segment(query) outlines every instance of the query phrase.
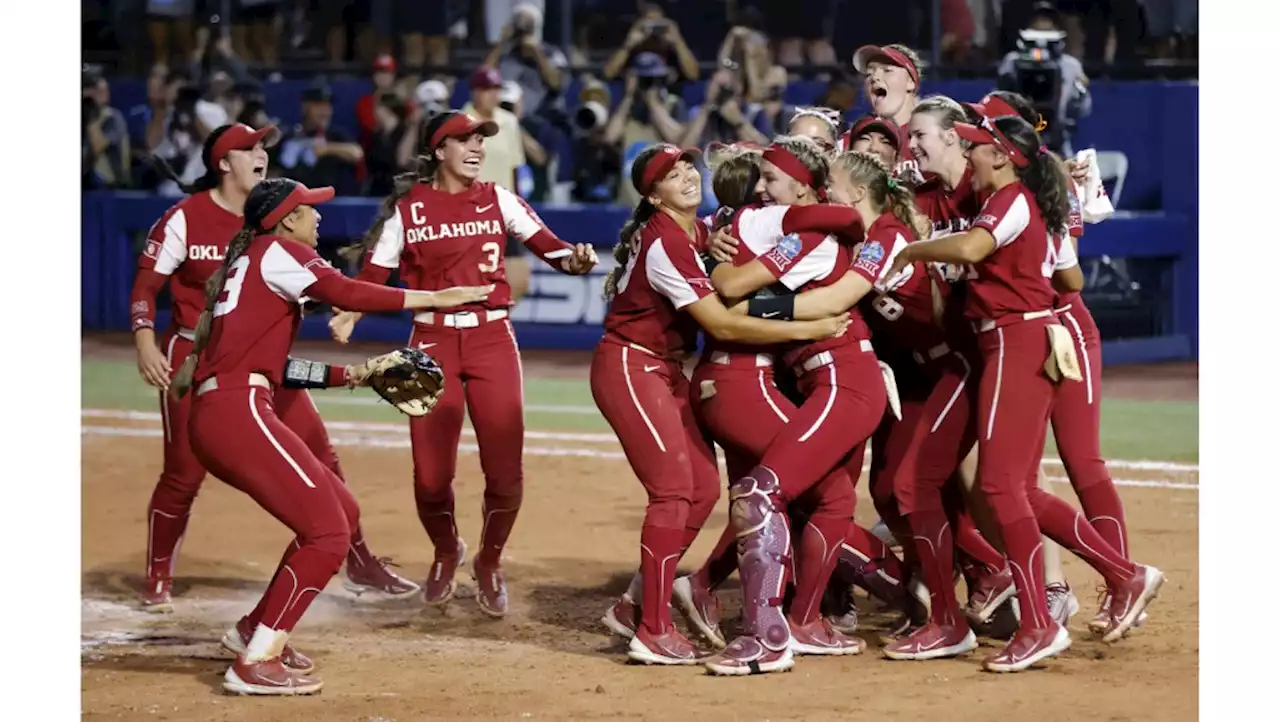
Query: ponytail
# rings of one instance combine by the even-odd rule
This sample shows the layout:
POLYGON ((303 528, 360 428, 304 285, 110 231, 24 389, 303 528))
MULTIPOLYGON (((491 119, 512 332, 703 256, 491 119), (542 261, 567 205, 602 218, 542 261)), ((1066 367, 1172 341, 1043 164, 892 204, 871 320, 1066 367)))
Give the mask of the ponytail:
POLYGON ((913 231, 917 240, 928 240, 932 234, 932 222, 916 206, 914 202, 914 191, 906 184, 891 177, 887 181, 889 210, 900 221, 913 231))
POLYGON ((207 345, 210 336, 215 306, 223 292, 228 273, 231 267, 247 249, 256 236, 256 231, 247 225, 237 233, 228 246, 222 266, 206 282, 206 306, 196 325, 192 350, 184 361, 173 381, 172 390, 178 398, 182 398, 191 388, 200 355, 207 345))
POLYGON ((1037 154, 1032 155, 1030 165, 1018 171, 1019 180, 1034 194, 1036 202, 1044 219, 1046 230, 1052 234, 1066 233, 1070 212, 1070 184, 1062 161, 1054 153, 1042 148, 1037 154))
POLYGON ((621 229, 618 242, 613 249, 613 254, 618 265, 607 274, 603 286, 603 296, 606 301, 610 301, 615 297, 618 290, 618 284, 633 253, 638 246, 638 237, 658 209, 646 198, 642 198, 631 216, 621 229))
POLYGON ((394 178, 392 193, 384 198, 373 224, 358 243, 341 248, 338 252, 340 256, 349 262, 356 263, 376 246, 386 222, 395 214, 397 205, 418 183, 430 183, 434 181, 440 161, 432 154, 416 156, 414 170, 399 174, 394 178))

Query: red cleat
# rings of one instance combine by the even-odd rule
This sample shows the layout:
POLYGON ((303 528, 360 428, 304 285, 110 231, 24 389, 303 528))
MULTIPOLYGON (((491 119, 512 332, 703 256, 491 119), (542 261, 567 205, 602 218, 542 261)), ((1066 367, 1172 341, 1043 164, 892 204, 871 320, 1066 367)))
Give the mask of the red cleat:
POLYGON ((834 656, 858 654, 866 650, 866 643, 860 638, 847 636, 841 632, 834 629, 827 618, 820 616, 808 625, 801 625, 789 620, 789 624, 792 634, 791 649, 795 655, 830 655, 834 656))
POLYGON ((468 547, 460 537, 457 541, 457 551, 453 554, 441 554, 437 552, 424 586, 424 598, 427 605, 440 606, 451 600, 456 590, 456 583, 454 578, 458 567, 464 563, 468 547))
POLYGON ((237 656, 236 660, 224 675, 223 689, 229 692, 242 695, 306 695, 319 692, 323 685, 322 680, 297 673, 284 665, 279 657, 258 662, 246 662, 242 656, 237 656))
POLYGON ((473 563, 472 573, 477 585, 476 600, 481 611, 488 616, 495 618, 502 618, 507 614, 509 602, 505 577, 499 566, 492 569, 484 569, 473 563))
POLYGON ((625 639, 630 639, 635 636, 640 617, 640 607, 625 593, 619 600, 607 610, 601 621, 611 632, 625 639))
POLYGON ((914 660, 918 661, 952 657, 969 652, 978 646, 974 632, 966 626, 939 625, 931 622, 910 634, 887 645, 883 650, 886 657, 895 660, 914 660))
POLYGON ((1065 628, 1055 624, 1046 628, 1020 630, 1000 652, 984 660, 983 667, 988 671, 1003 673, 1021 671, 1044 659, 1058 654, 1070 647, 1071 639, 1065 628))
POLYGON ((168 578, 149 578, 140 596, 140 606, 145 611, 153 613, 173 613, 172 594, 172 580, 168 578))
POLYGON ((358 597, 362 597, 367 594, 392 598, 405 598, 413 595, 421 589, 419 585, 400 576, 389 568, 394 565, 389 558, 379 557, 368 563, 354 567, 349 562, 346 567, 346 574, 342 584, 345 589, 358 597))
MULTIPOLYGON (((230 629, 223 636, 221 643, 224 648, 241 658, 247 654, 247 648, 254 632, 247 617, 243 617, 230 629)), ((314 661, 306 655, 298 651, 290 644, 285 643, 279 658, 280 662, 291 671, 300 674, 307 674, 315 670, 314 661)))
POLYGON ((649 632, 647 627, 640 625, 629 643, 627 655, 630 660, 645 664, 674 665, 690 665, 699 662, 694 644, 673 626, 667 629, 664 633, 656 635, 649 632))

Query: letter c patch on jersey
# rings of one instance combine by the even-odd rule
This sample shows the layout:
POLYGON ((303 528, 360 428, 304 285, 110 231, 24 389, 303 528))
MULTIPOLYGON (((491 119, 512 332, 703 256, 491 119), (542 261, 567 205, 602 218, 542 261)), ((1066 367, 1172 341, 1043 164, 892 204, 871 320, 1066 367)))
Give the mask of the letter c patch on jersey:
POLYGON ((147 244, 143 254, 144 256, 153 260, 157 260, 161 248, 161 244, 158 241, 150 240, 147 244))

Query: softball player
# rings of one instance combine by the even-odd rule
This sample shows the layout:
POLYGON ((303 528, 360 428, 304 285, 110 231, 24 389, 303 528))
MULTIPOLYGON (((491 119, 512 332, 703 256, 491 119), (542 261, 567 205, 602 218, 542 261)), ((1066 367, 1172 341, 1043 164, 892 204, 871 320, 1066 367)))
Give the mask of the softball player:
MULTIPOLYGON (((485 156, 484 139, 498 132, 496 123, 479 121, 459 111, 437 114, 424 127, 417 172, 401 175, 364 241, 365 261, 358 278, 384 284, 395 269, 409 288, 429 290, 458 285, 495 285, 494 294, 483 300, 414 316, 410 344, 431 352, 446 372, 445 392, 431 415, 410 419, 416 502, 419 517, 434 546, 434 560, 423 589, 429 605, 444 605, 454 596, 456 569, 465 562, 467 547, 459 535, 455 518, 453 484, 465 408, 475 428, 485 480, 482 532, 472 571, 478 585, 477 601, 482 612, 493 617, 505 617, 509 601, 500 559, 521 507, 523 491, 523 380, 517 341, 508 316, 512 302, 504 262, 507 238, 512 235, 557 271, 577 275, 586 274, 597 262, 591 245, 571 245, 557 238, 522 199, 501 187, 476 180, 485 156)), ((334 338, 345 344, 360 315, 353 312, 339 312, 330 323, 334 338)))
MULTIPOLYGON (((159 390, 164 436, 163 469, 148 505, 146 582, 140 598, 143 609, 154 612, 172 612, 172 582, 178 554, 191 509, 207 470, 191 452, 187 431, 191 399, 176 399, 166 393, 172 373, 190 354, 208 278, 221 266, 228 244, 241 228, 244 203, 249 193, 267 174, 267 148, 279 137, 274 126, 255 130, 241 123, 217 128, 207 138, 202 151, 206 175, 184 190, 190 194, 168 210, 150 230, 131 293, 131 313, 140 373, 145 381, 159 390), (155 333, 155 298, 168 281, 172 300, 172 327, 157 340, 155 333)), ((419 587, 388 569, 389 559, 374 557, 365 543, 362 531, 357 528, 347 555, 345 587, 355 593, 400 597, 415 593, 419 587)), ((303 390, 281 388, 276 396, 277 414, 337 476, 344 477, 323 424, 308 394, 303 390)))
POLYGON ((671 624, 669 603, 677 563, 719 497, 719 478, 712 450, 696 424, 690 405, 689 387, 679 360, 694 347, 699 326, 718 341, 763 344, 824 338, 840 333, 848 324, 848 317, 801 323, 786 323, 732 316, 719 301, 695 249, 705 247, 707 228, 695 215, 701 200, 701 178, 693 163, 697 151, 656 144, 638 155, 630 180, 642 199, 622 232, 614 253, 621 265, 606 278, 605 295, 611 301, 602 340, 592 361, 591 386, 597 405, 618 436, 628 460, 649 496, 640 545, 641 600, 639 606, 619 602, 639 619, 627 653, 632 660, 657 664, 689 664, 698 662, 693 645, 671 624))
MULTIPOLYGON (((1157 568, 1130 563, 1108 544, 1080 513, 1057 497, 1038 488, 1035 481, 1056 386, 1045 374, 1046 358, 1059 359, 1070 353, 1069 341, 1064 349, 1053 307, 1057 295, 1047 279, 1054 273, 1055 249, 1048 229, 1066 231, 1068 210, 1067 181, 1056 160, 1044 149, 1033 127, 1019 117, 984 118, 981 125, 956 124, 957 134, 974 145, 969 154, 975 185, 991 194, 969 232, 909 245, 895 259, 888 276, 917 261, 967 265, 969 278, 963 314, 976 330, 983 363, 978 392, 977 415, 979 458, 978 480, 999 525, 1016 582, 1022 626, 1006 648, 983 662, 986 669, 999 672, 1018 671, 1067 648, 1071 641, 1066 629, 1049 617, 1043 593, 1040 530, 1093 566, 1107 581, 1112 594, 1111 621, 1103 641, 1119 640, 1157 593, 1165 577, 1157 568)), ((924 652, 944 634, 929 624, 902 642, 903 652, 924 652)), ((947 556, 945 520, 935 532, 940 556, 947 556)))
MULTIPOLYGON (((313 206, 333 198, 333 188, 310 189, 286 178, 257 183, 245 201, 243 226, 229 244, 222 265, 210 276, 204 309, 196 323, 192 349, 175 376, 172 393, 181 398, 194 389, 188 430, 195 458, 220 479, 247 494, 297 535, 286 549, 276 572, 258 606, 227 633, 224 643, 236 649, 237 658, 224 676, 225 690, 250 695, 297 695, 320 691, 322 681, 307 674, 314 665, 286 643, 293 628, 342 563, 358 521, 358 506, 346 486, 275 413, 273 393, 282 386, 288 351, 301 320, 302 302, 313 299, 351 309, 382 311, 443 307, 484 297, 492 288, 453 288, 437 294, 384 288, 347 279, 315 253, 319 216, 313 206)), ((344 368, 319 368, 326 385, 354 385, 363 380, 344 368)))

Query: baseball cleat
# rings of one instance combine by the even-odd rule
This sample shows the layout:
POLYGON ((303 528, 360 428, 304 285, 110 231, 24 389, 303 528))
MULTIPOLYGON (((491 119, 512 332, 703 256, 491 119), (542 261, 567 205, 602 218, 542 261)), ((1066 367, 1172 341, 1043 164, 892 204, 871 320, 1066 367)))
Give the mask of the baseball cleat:
POLYGON ((358 597, 362 597, 366 594, 391 598, 405 598, 413 595, 422 589, 419 585, 400 576, 389 568, 394 565, 388 557, 379 557, 371 564, 366 564, 354 567, 348 562, 342 585, 344 589, 358 597))
POLYGON ((855 604, 852 586, 846 587, 838 583, 833 583, 828 585, 823 598, 822 609, 831 627, 836 630, 847 635, 852 634, 858 630, 858 612, 855 604))
POLYGON ((710 674, 728 676, 738 676, 789 671, 794 665, 794 654, 789 642, 780 650, 773 650, 763 645, 761 641, 753 636, 745 635, 735 639, 724 649, 707 659, 703 664, 710 674))
POLYGON ((491 569, 483 569, 473 561, 472 573, 477 585, 476 600, 481 611, 488 616, 495 618, 501 618, 505 616, 508 610, 508 596, 505 576, 499 566, 491 569))
POLYGON ((988 671, 1002 673, 1021 671, 1046 658, 1057 655, 1071 646, 1071 639, 1066 629, 1056 624, 1046 628, 1020 630, 1000 652, 984 660, 983 667, 988 671))
POLYGON ((1050 617, 1064 627, 1068 625, 1070 618, 1079 612, 1080 608, 1079 602, 1069 586, 1065 583, 1051 583, 1046 585, 1046 599, 1050 617))
POLYGON ((145 611, 153 613, 173 613, 172 594, 172 580, 167 578, 150 578, 143 589, 140 598, 140 606, 145 611))
POLYGON ((997 609, 1016 594, 1016 589, 1011 571, 1008 566, 996 573, 988 572, 976 580, 975 588, 969 597, 965 612, 970 621, 979 625, 987 624, 997 609))
POLYGON ((1157 568, 1138 564, 1133 577, 1117 589, 1113 589, 1110 609, 1111 623, 1103 633, 1102 641, 1108 642, 1118 641, 1135 625, 1148 606, 1156 597, 1165 580, 1163 573, 1157 568))
POLYGON ((930 622, 907 636, 897 640, 884 647, 883 653, 887 658, 895 660, 912 660, 919 661, 958 656, 978 647, 976 636, 966 625, 940 625, 930 622))
MULTIPOLYGON (((239 658, 243 658, 246 652, 253 633, 253 629, 247 617, 242 617, 235 626, 227 630, 221 641, 221 645, 239 658)), ((290 671, 300 674, 307 674, 315 670, 314 661, 306 655, 298 651, 290 644, 285 643, 279 658, 280 662, 290 671)))
POLYGON ((466 542, 459 537, 457 541, 457 550, 455 554, 449 555, 442 555, 437 552, 424 586, 424 598, 427 605, 438 606, 442 605, 451 600, 456 590, 456 583, 454 579, 457 568, 465 562, 467 550, 466 542))
POLYGON ((648 631, 647 627, 640 625, 629 642, 627 656, 632 661, 645 664, 674 665, 691 665, 699 662, 694 644, 673 626, 661 634, 655 635, 648 631))
POLYGON ((247 662, 239 655, 224 676, 223 688, 228 692, 243 695, 309 695, 320 691, 323 685, 322 680, 297 673, 283 665, 280 657, 258 662, 247 662))
POLYGON ((691 626, 697 630, 701 636, 717 649, 723 648, 727 645, 719 626, 721 615, 721 605, 714 592, 697 584, 692 576, 686 576, 675 579, 672 590, 672 601, 691 626))
POLYGON ((612 633, 629 640, 635 636, 640 616, 640 607, 631 598, 628 594, 625 594, 607 610, 601 621, 612 633))
POLYGON ((1105 586, 1099 586, 1098 591, 1099 608, 1097 612, 1088 624, 1089 630, 1100 637, 1111 625, 1111 612, 1110 612, 1112 597, 1110 590, 1105 586))
POLYGON ((843 633, 834 629, 827 618, 819 616, 811 623, 804 625, 788 620, 792 635, 790 648, 795 655, 854 655, 865 651, 866 643, 860 638, 847 636, 843 633))

